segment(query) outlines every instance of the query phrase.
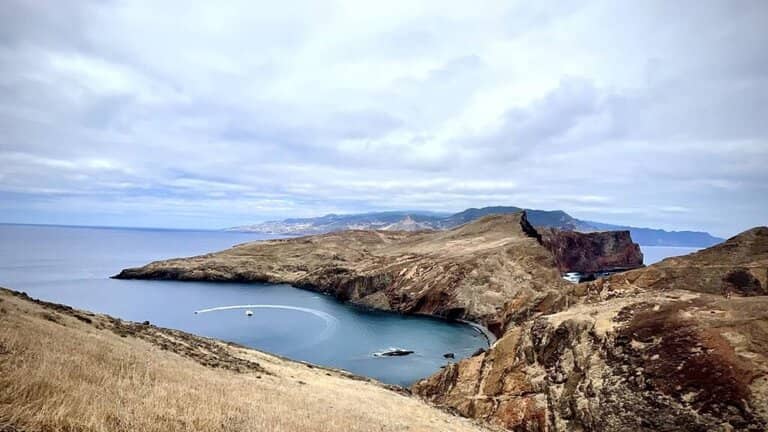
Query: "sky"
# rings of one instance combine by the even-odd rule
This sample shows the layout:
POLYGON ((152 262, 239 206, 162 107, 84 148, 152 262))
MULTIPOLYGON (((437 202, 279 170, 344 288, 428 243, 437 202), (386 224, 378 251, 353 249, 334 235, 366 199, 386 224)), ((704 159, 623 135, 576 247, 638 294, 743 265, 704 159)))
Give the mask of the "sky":
POLYGON ((230 1, 226 2, 154 1, 57 1, 5 0, 0 11, 0 222, 192 228, 220 228, 282 218, 395 209, 449 211, 492 205, 564 210, 576 217, 603 222, 670 229, 695 229, 727 237, 768 220, 768 1, 416 1, 230 1))

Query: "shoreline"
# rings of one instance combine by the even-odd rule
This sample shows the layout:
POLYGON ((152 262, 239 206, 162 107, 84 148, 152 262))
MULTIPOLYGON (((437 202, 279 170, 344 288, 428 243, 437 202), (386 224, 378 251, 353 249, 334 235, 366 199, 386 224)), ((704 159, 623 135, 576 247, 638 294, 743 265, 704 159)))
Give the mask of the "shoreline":
MULTIPOLYGON (((310 292, 332 298, 337 303, 346 307, 350 307, 367 313, 382 314, 390 314, 405 317, 424 318, 439 321, 447 324, 458 323, 468 326, 484 337, 486 347, 477 348, 487 350, 491 348, 498 338, 488 329, 479 323, 463 319, 449 319, 443 316, 423 313, 407 313, 395 310, 378 308, 348 300, 342 300, 332 292, 324 290, 320 287, 306 284, 298 285, 287 282, 244 280, 227 280, 223 281, 200 279, 188 280, 172 279, 132 278, 120 278, 117 274, 108 278, 115 280, 144 280, 182 282, 192 282, 212 284, 258 284, 279 285, 310 292)), ((360 375, 344 369, 312 363, 305 360, 291 358, 275 353, 219 339, 204 336, 175 329, 167 329, 174 331, 180 331, 196 337, 210 339, 271 355, 285 360, 304 364, 313 367, 331 370, 345 374, 348 378, 365 381, 371 380, 394 391, 410 393, 410 387, 420 380, 425 379, 439 372, 439 369, 428 375, 417 378, 413 383, 407 386, 380 381, 375 378, 365 375, 360 375)), ((57 304, 46 300, 33 298, 28 296, 28 298, 36 302, 57 304)), ((0 288, 15 292, 25 296, 26 292, 5 288, 0 288)), ((114 317, 127 322, 133 322, 119 317, 114 317)))
POLYGON ((330 297, 341 304, 367 311, 374 311, 378 313, 389 313, 402 316, 424 317, 449 323, 456 322, 468 325, 483 335, 487 343, 489 348, 498 340, 497 336, 491 332, 488 328, 477 322, 464 319, 449 319, 443 316, 418 312, 414 313, 410 313, 389 309, 378 308, 365 304, 358 303, 348 300, 342 300, 333 292, 312 284, 297 284, 285 281, 265 280, 250 280, 246 279, 232 280, 188 279, 152 278, 121 277, 121 273, 127 269, 122 269, 120 273, 110 276, 109 279, 124 280, 143 280, 164 281, 187 282, 202 282, 216 284, 227 284, 232 283, 286 285, 298 289, 316 293, 330 297))
POLYGON ((290 432, 313 430, 321 432, 413 429, 427 431, 475 432, 490 431, 479 420, 463 418, 454 411, 430 402, 405 388, 344 370, 292 359, 234 343, 144 323, 140 323, 34 298, 24 292, 0 286, 0 327, 0 357, 9 361, 0 362, 1 392, 8 402, 0 413, 12 416, 11 429, 27 430, 48 429, 63 426, 76 429, 169 431, 174 430, 207 430, 221 432, 280 428, 290 432), (122 408, 116 421, 114 406, 122 408), (68 398, 56 398, 65 393, 68 398))
MULTIPOLYGON (((411 395, 410 387, 388 383, 369 376, 355 373, 345 369, 292 358, 281 354, 275 353, 239 343, 213 337, 205 336, 178 329, 160 326, 150 323, 146 324, 136 321, 125 319, 109 314, 84 309, 31 296, 25 291, 21 291, 5 286, 0 286, 0 296, 9 295, 37 305, 46 309, 67 314, 81 321, 92 325, 86 320, 101 317, 123 326, 134 327, 144 330, 150 329, 180 337, 184 339, 209 341, 235 348, 255 352, 309 368, 335 373, 345 378, 357 381, 367 382, 388 390, 401 394, 411 395)), ((170 348, 170 351, 180 355, 185 355, 170 348)))
POLYGON ((498 339, 491 331, 484 326, 478 323, 466 320, 458 319, 454 321, 456 321, 470 326, 484 336, 487 342, 489 350, 493 346, 498 339))

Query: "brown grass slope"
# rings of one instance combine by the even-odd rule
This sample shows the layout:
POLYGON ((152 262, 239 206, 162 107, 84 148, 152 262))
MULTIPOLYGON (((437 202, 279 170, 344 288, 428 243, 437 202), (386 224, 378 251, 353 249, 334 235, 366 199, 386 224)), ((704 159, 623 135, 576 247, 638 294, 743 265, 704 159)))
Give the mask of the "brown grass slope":
POLYGON ((573 288, 560 278, 552 253, 541 245, 539 235, 528 222, 524 213, 490 216, 448 231, 427 232, 347 231, 314 236, 249 243, 219 252, 195 257, 154 262, 144 267, 124 270, 117 277, 124 278, 232 281, 261 281, 287 283, 331 294, 342 300, 376 308, 407 313, 419 313, 455 319, 466 319, 482 323, 497 335, 503 334, 507 322, 522 318, 558 297, 557 293, 573 288))
POLYGON ((669 258, 643 271, 628 272, 615 279, 615 283, 619 280, 646 288, 690 290, 713 294, 725 294, 736 293, 746 295, 763 295, 768 293, 768 227, 756 227, 727 240, 722 243, 686 256, 669 258))
POLYGON ((256 351, 176 331, 123 321, 48 303, 34 301, 18 293, 0 288, 0 430, 47 431, 276 431, 480 431, 480 427, 468 420, 450 415, 407 395, 372 381, 352 376, 345 372, 294 362, 256 351))
POLYGON ((510 328, 488 352, 463 361, 415 385, 413 391, 436 403, 454 408, 466 416, 480 418, 512 430, 529 431, 768 431, 768 298, 765 294, 768 265, 768 228, 759 226, 708 250, 578 286, 574 292, 563 294, 569 307, 560 307, 564 301, 551 303, 556 306, 510 328))

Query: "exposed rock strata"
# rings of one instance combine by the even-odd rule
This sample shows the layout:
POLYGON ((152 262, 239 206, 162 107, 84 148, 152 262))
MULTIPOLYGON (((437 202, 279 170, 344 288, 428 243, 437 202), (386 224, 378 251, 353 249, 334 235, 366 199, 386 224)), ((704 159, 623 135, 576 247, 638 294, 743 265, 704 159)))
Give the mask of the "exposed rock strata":
POLYGON ((561 280, 552 254, 540 244, 539 234, 528 222, 524 213, 490 216, 452 230, 432 232, 348 231, 314 236, 249 243, 220 252, 196 257, 155 262, 143 267, 125 270, 115 277, 127 278, 223 281, 258 281, 291 284, 330 294, 342 300, 376 308, 407 313, 429 314, 450 319, 464 319, 481 323, 499 337, 509 321, 523 319, 538 308, 548 309, 561 293, 573 289, 571 285, 561 280))
POLYGON ((579 430, 602 431, 690 431, 741 430, 764 431, 768 426, 768 297, 764 296, 768 266, 768 227, 753 229, 714 247, 686 257, 668 259, 655 265, 579 286, 569 308, 553 308, 511 327, 489 351, 447 367, 439 373, 414 385, 413 391, 438 404, 453 408, 462 414, 521 431, 579 430))
POLYGON ((559 270, 563 272, 572 272, 590 273, 607 270, 621 270, 637 268, 643 266, 643 256, 638 244, 634 243, 628 231, 611 231, 584 233, 539 228, 544 246, 548 248, 553 254, 559 270))

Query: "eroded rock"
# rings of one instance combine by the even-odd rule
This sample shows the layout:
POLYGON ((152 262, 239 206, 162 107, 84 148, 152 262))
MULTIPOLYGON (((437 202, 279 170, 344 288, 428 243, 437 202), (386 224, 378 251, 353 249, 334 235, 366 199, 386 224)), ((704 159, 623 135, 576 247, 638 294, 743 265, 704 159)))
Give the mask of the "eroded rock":
POLYGON ((557 266, 561 272, 578 272, 588 274, 601 271, 622 270, 634 269, 643 266, 643 256, 639 246, 632 241, 629 231, 612 231, 585 233, 552 229, 539 229, 543 245, 553 253, 557 266))
POLYGON ((585 285, 582 299, 559 311, 537 315, 510 328, 487 353, 465 360, 413 385, 414 392, 437 404, 450 407, 464 415, 479 418, 515 431, 724 431, 731 430, 764 431, 768 426, 768 296, 758 296, 757 284, 768 265, 768 230, 752 230, 720 246, 689 257, 682 257, 585 285), (727 297, 720 288, 725 281, 743 287, 727 297))

